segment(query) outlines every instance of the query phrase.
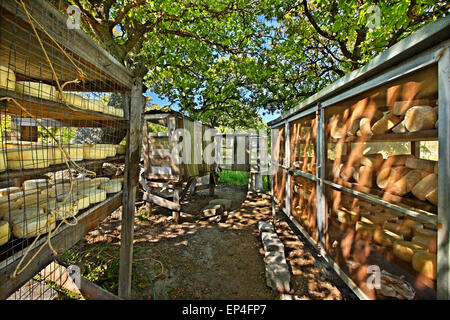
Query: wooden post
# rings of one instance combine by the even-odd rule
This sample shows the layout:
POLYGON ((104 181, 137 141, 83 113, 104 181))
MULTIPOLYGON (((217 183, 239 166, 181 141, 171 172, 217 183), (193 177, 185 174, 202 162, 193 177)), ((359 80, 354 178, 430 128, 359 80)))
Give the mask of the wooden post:
POLYGON ((141 120, 143 110, 144 100, 142 96, 142 78, 134 78, 131 92, 129 130, 127 136, 127 150, 125 164, 124 184, 122 216, 121 242, 120 255, 119 286, 119 297, 129 300, 131 292, 131 281, 132 271, 134 227, 135 205, 136 192, 138 187, 140 170, 139 165, 142 127, 141 120))
POLYGON ((213 172, 210 173, 209 186, 209 196, 214 196, 215 188, 215 177, 213 172))
MULTIPOLYGON (((180 199, 180 193, 178 188, 176 187, 174 187, 173 196, 173 202, 179 205, 180 199)), ((172 218, 174 222, 178 224, 180 221, 180 212, 179 210, 176 210, 172 211, 172 218)))

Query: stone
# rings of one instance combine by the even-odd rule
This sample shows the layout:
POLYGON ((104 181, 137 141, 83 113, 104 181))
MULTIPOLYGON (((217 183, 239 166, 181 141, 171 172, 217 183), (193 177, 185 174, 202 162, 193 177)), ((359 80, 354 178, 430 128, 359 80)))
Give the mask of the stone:
POLYGON ((224 209, 225 210, 230 210, 232 206, 232 201, 228 199, 214 199, 209 202, 210 205, 221 205, 224 209))
POLYGON ((287 264, 285 259, 285 255, 284 251, 266 251, 265 254, 265 259, 264 259, 266 264, 278 263, 279 264, 286 264, 287 267, 287 264))
POLYGON ((272 223, 267 221, 259 221, 258 223, 258 227, 260 234, 263 232, 271 232, 275 233, 275 231, 274 227, 272 223))
POLYGON ((224 213, 223 207, 221 205, 217 204, 210 204, 208 205, 202 209, 202 214, 203 216, 208 218, 216 216, 221 215, 224 213))
POLYGON ((266 252, 271 251, 283 251, 284 253, 284 247, 283 243, 279 240, 278 236, 274 233, 266 232, 262 232, 261 235, 263 245, 264 249, 266 252))
POLYGON ((288 267, 286 263, 273 263, 267 264, 266 262, 265 268, 266 282, 267 286, 272 288, 280 293, 286 293, 290 291, 290 272, 288 267))

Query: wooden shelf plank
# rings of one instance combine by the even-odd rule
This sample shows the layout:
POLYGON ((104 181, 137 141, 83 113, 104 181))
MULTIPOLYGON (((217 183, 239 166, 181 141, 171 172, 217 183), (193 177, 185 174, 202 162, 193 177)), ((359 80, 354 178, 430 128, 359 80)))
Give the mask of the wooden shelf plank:
POLYGON ((417 132, 395 133, 390 133, 368 136, 354 136, 348 137, 341 139, 331 139, 331 142, 335 143, 352 142, 399 142, 422 141, 438 141, 438 129, 432 129, 430 130, 425 130, 417 132))
MULTIPOLYGON (((0 173, 0 180, 5 180, 17 178, 37 176, 44 174, 48 172, 53 172, 67 169, 66 164, 62 164, 52 165, 48 167, 44 168, 37 169, 19 170, 8 170, 4 172, 0 173)), ((88 160, 76 161, 77 164, 81 166, 87 166, 107 162, 125 162, 125 155, 116 156, 104 159, 88 160)))
MULTIPOLYGON (((107 122, 115 122, 126 121, 125 119, 115 116, 81 109, 74 107, 69 108, 65 105, 61 103, 27 95, 22 94, 17 92, 3 89, 0 89, 0 97, 9 97, 14 98, 17 102, 21 103, 23 107, 35 117, 39 119, 48 118, 67 123, 69 127, 75 124, 81 125, 86 127, 99 126, 98 121, 107 122)), ((29 115, 24 113, 15 103, 11 102, 6 104, 6 114, 28 117, 29 115)), ((0 110, 4 108, 0 105, 0 110)))

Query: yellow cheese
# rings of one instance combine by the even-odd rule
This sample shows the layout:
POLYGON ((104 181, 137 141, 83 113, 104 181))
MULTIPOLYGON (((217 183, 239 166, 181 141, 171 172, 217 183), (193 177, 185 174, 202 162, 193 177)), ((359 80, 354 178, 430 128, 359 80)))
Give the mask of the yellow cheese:
POLYGON ((7 158, 7 164, 8 168, 15 170, 26 169, 30 169, 45 168, 52 164, 52 156, 50 151, 47 146, 41 145, 26 145, 18 146, 17 145, 8 147, 6 154, 7 158))
POLYGON ((393 245, 393 251, 394 255, 398 257, 400 259, 407 262, 411 262, 413 257, 416 252, 425 250, 423 249, 425 248, 419 245, 408 241, 402 240, 396 240, 393 245))
POLYGON ((50 85, 38 82, 20 81, 16 81, 16 91, 25 95, 29 95, 43 99, 55 101, 59 101, 59 93, 55 87, 50 85))
POLYGON ((88 189, 81 192, 84 195, 88 195, 90 203, 93 204, 101 202, 105 200, 106 198, 106 191, 98 189, 88 189))
POLYGON ((0 221, 0 246, 1 246, 7 243, 10 237, 10 230, 9 223, 6 221, 0 221))
POLYGON ((418 235, 412 238, 412 242, 421 246, 428 249, 430 252, 435 253, 437 249, 437 241, 436 237, 430 237, 418 235))
POLYGON ((419 251, 414 254, 412 259, 412 263, 413 269, 430 279, 435 280, 437 272, 437 261, 436 254, 431 253, 424 251, 419 251))
POLYGON ((379 244, 384 246, 389 247, 393 246, 394 242, 397 240, 403 239, 402 236, 388 230, 376 229, 374 232, 374 238, 375 242, 379 244))
POLYGON ((98 112, 105 112, 106 108, 106 107, 103 101, 96 99, 89 99, 85 102, 88 110, 98 112))
POLYGON ((423 173, 419 170, 412 170, 398 180, 389 187, 387 191, 393 194, 397 195, 402 196, 410 192, 417 183, 423 178, 423 173))
POLYGON ((434 189, 426 195, 426 199, 431 203, 435 205, 438 205, 438 188, 436 188, 434 189))
POLYGON ((55 215, 55 216, 57 220, 72 218, 77 215, 79 211, 77 201, 73 202, 72 201, 68 201, 66 202, 57 204, 56 209, 51 212, 55 215))
POLYGON ((400 122, 401 122, 401 119, 397 117, 390 112, 387 112, 385 115, 372 126, 371 130, 374 135, 379 134, 383 134, 387 132, 395 126, 400 122))
MULTIPOLYGON (((81 144, 63 144, 62 147, 68 155, 72 161, 79 161, 83 160, 83 145, 81 144)), ((53 164, 56 164, 65 163, 66 158, 66 154, 59 148, 55 145, 52 149, 53 153, 53 164)), ((67 161, 69 161, 69 158, 67 158, 67 161)))
POLYGON ((94 145, 84 145, 83 152, 84 159, 104 159, 108 157, 112 157, 116 155, 116 150, 115 145, 109 144, 96 144, 94 145))
POLYGON ((20 208, 23 202, 22 198, 17 200, 11 200, 8 202, 4 202, 0 204, 0 220, 9 220, 10 212, 17 210, 20 208))
POLYGON ((435 166, 437 162, 435 161, 417 158, 407 158, 405 162, 405 166, 412 169, 416 169, 426 171, 427 171, 433 174, 435 166))
POLYGON ((14 236, 19 239, 24 238, 34 237, 40 234, 43 234, 55 228, 56 224, 55 218, 53 214, 48 214, 44 213, 33 217, 28 217, 24 219, 20 220, 13 221, 13 228, 12 226, 14 236))
POLYGON ((0 149, 0 172, 6 171, 7 167, 7 164, 6 155, 5 151, 4 151, 0 149))
POLYGON ((14 71, 4 66, 0 65, 0 87, 6 89, 14 91, 16 86, 16 80, 14 71))
POLYGON ((417 226, 413 228, 413 231, 414 235, 418 235, 428 237, 437 237, 437 234, 435 230, 426 229, 421 225, 422 226, 417 226))
POLYGON ((394 103, 393 110, 393 114, 399 116, 405 115, 405 114, 411 107, 419 105, 425 105, 429 104, 429 100, 410 100, 408 101, 398 101, 394 103))
POLYGON ((18 187, 7 187, 9 188, 4 188, 0 189, 0 197, 3 196, 7 196, 7 195, 19 192, 21 189, 18 187))
POLYGON ((384 228, 385 229, 393 232, 402 236, 403 239, 407 239, 407 240, 411 239, 412 235, 412 229, 403 225, 403 224, 389 222, 385 222, 383 226, 384 228))
POLYGON ((405 126, 407 130, 411 132, 415 132, 423 130, 426 130, 434 128, 437 118, 436 114, 432 107, 428 106, 414 106, 407 111, 405 115, 405 126))
MULTIPOLYGON (((122 188, 122 181, 118 179, 113 179, 108 182, 104 183, 103 183, 99 185, 99 189, 105 190, 107 194, 108 193, 115 193, 119 192, 122 188)), ((357 218, 356 220, 358 220, 357 218)))
POLYGON ((49 186, 48 179, 32 179, 30 180, 25 180, 23 183, 23 189, 25 190, 29 190, 46 188, 49 186))
POLYGON ((433 173, 428 175, 417 183, 412 190, 412 193, 419 199, 423 201, 425 200, 427 195, 438 187, 438 175, 433 173))
POLYGON ((125 154, 126 152, 126 146, 124 145, 118 145, 114 146, 116 147, 116 153, 120 155, 125 154))
POLYGON ((84 98, 80 95, 75 93, 65 92, 63 93, 65 101, 65 102, 70 105, 81 109, 87 109, 86 102, 84 98))

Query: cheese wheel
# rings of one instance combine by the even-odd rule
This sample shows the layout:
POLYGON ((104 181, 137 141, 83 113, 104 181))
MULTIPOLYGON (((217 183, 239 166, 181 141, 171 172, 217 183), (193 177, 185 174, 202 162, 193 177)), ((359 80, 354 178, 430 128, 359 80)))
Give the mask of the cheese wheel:
POLYGON ((120 155, 125 154, 126 152, 126 146, 124 145, 117 145, 115 146, 116 150, 116 153, 120 155))
MULTIPOLYGON (((83 145, 81 144, 63 144, 62 147, 64 149, 68 156, 67 161, 71 160, 74 161, 79 161, 83 160, 83 145)), ((67 155, 59 148, 56 145, 51 149, 53 153, 53 164, 58 164, 65 163, 67 155)))
POLYGON ((397 133, 406 133, 407 131, 404 120, 402 121, 394 127, 392 128, 392 132, 397 133))
POLYGON ((29 180, 25 180, 23 183, 23 189, 26 190, 40 189, 48 187, 48 179, 33 179, 29 180))
POLYGON ((0 172, 6 171, 7 167, 7 164, 6 155, 5 151, 4 151, 0 149, 0 172))
POLYGON ((15 88, 17 92, 27 95, 37 97, 43 99, 54 101, 59 101, 59 93, 57 89, 53 86, 39 82, 17 81, 15 88))
POLYGON ((75 217, 78 214, 79 210, 77 201, 68 201, 66 202, 57 204, 56 209, 51 212, 55 215, 57 221, 58 220, 67 219, 75 217))
POLYGON ((4 245, 5 244, 9 241, 10 235, 11 234, 10 231, 9 223, 6 221, 0 221, 0 246, 4 245))
POLYGON ((20 221, 13 222, 13 234, 15 237, 20 239, 25 238, 34 237, 40 234, 46 233, 50 230, 53 230, 56 226, 56 222, 55 218, 53 214, 46 215, 45 213, 32 218, 27 218, 20 221))
POLYGON ((6 89, 14 91, 16 86, 16 79, 14 71, 4 66, 0 65, 0 87, 6 89))
POLYGON ((45 168, 49 166, 52 162, 52 158, 51 153, 46 145, 25 145, 19 146, 20 145, 9 146, 6 153, 7 159, 7 164, 8 168, 15 170, 26 169, 32 169, 45 168))
POLYGON ((86 99, 85 102, 87 110, 98 112, 104 112, 106 108, 105 109, 105 105, 103 101, 96 99, 86 99))
POLYGON ((409 101, 398 101, 394 103, 393 110, 393 114, 399 116, 405 115, 405 114, 411 107, 419 105, 425 105, 429 104, 429 100, 411 100, 409 101))
POLYGON ((371 130, 374 135, 377 134, 383 134, 387 132, 391 129, 401 121, 401 119, 397 117, 390 112, 387 112, 385 115, 372 126, 371 130))
POLYGON ((11 69, 2 65, 0 65, 0 88, 6 89, 14 91, 15 89, 15 84, 16 80, 14 71, 11 69))
POLYGON ((405 126, 407 130, 411 132, 415 132, 423 130, 433 129, 437 120, 437 116, 432 107, 428 106, 414 106, 407 111, 405 115, 405 126))
POLYGON ((83 155, 84 159, 104 159, 108 157, 112 157, 116 155, 116 150, 115 145, 109 144, 98 144, 94 145, 84 145, 83 151, 83 155))
POLYGON ((425 171, 432 173, 434 173, 434 169, 437 162, 435 161, 423 159, 415 158, 407 158, 405 161, 405 165, 407 168, 420 170, 425 171))
POLYGON ((89 197, 90 204, 93 204, 101 202, 105 200, 107 195, 105 190, 95 189, 88 189, 81 192, 84 195, 88 195, 89 197))
POLYGON ((435 205, 438 205, 438 188, 436 188, 434 189, 426 195, 426 199, 431 203, 435 205))
POLYGON ((22 198, 18 200, 10 200, 9 202, 5 202, 0 204, 0 220, 9 220, 10 212, 20 209, 21 206, 23 202, 22 198))
POLYGON ((383 225, 386 221, 386 217, 377 215, 374 215, 370 216, 362 216, 361 218, 361 222, 368 224, 372 224, 380 226, 384 226, 383 225))
POLYGON ((424 251, 418 251, 413 255, 412 262, 413 269, 430 279, 435 280, 437 273, 437 259, 436 254, 431 253, 424 251))
POLYGON ((421 225, 413 228, 413 234, 416 235, 428 237, 432 237, 436 238, 437 236, 437 234, 435 230, 427 229, 421 225))
POLYGON ((378 169, 382 164, 384 160, 382 155, 380 154, 374 154, 370 155, 366 155, 361 158, 360 162, 361 166, 364 166, 373 168, 374 170, 378 170, 378 169))
POLYGON ((393 245, 393 252, 395 256, 404 261, 411 263, 413 257, 416 252, 425 250, 423 249, 425 248, 421 246, 412 242, 403 240, 395 240, 394 244, 393 245))
POLYGON ((402 236, 388 230, 382 230, 384 229, 377 228, 374 232, 373 237, 374 241, 379 244, 383 246, 390 247, 392 247, 395 241, 403 239, 402 236))
POLYGON ((21 190, 20 187, 6 187, 8 188, 4 188, 0 189, 0 198, 4 196, 8 196, 10 194, 16 193, 20 191, 21 190))
POLYGON ((105 190, 107 194, 112 193, 116 193, 122 190, 122 181, 118 179, 113 179, 108 182, 101 184, 100 183, 99 189, 105 190))
POLYGON ((417 183, 413 188, 411 192, 415 195, 414 196, 423 201, 426 200, 427 195, 437 188, 438 186, 438 175, 433 173, 428 175, 417 183))
POLYGON ((63 95, 66 103, 72 106, 82 109, 87 109, 86 101, 81 95, 74 93, 67 92, 63 92, 63 95))
POLYGON ((409 154, 410 155, 396 155, 388 156, 388 158, 383 162, 382 166, 383 168, 401 166, 405 166, 406 162, 406 160, 410 158, 414 158, 414 156, 409 154))
POLYGON ((387 191, 393 194, 397 195, 402 196, 410 192, 411 192, 412 188, 423 178, 423 175, 421 171, 417 170, 412 170, 398 180, 390 186, 388 187, 387 191))
POLYGON ((430 237, 418 235, 416 236, 414 236, 411 241, 416 244, 421 246, 425 248, 429 251, 433 253, 436 253, 437 249, 437 239, 434 237, 430 237))
POLYGON ((411 228, 409 228, 405 226, 401 223, 395 223, 386 221, 383 226, 386 230, 390 231, 402 236, 403 239, 407 240, 411 239, 413 233, 411 228))
POLYGON ((373 168, 365 166, 362 166, 354 172, 353 177, 356 182, 358 182, 359 185, 367 187, 372 187, 373 177, 373 168))
POLYGON ((355 168, 350 166, 346 167, 344 167, 340 172, 340 177, 345 180, 348 181, 352 178, 354 171, 355 173, 355 168))
POLYGON ((90 181, 95 185, 96 185, 96 187, 100 186, 102 184, 108 183, 110 180, 110 178, 106 177, 97 177, 99 178, 95 178, 90 181))
POLYGON ((335 139, 340 139, 346 136, 346 133, 347 129, 345 125, 339 121, 333 121, 335 122, 331 122, 331 129, 330 133, 332 138, 335 139))
POLYGON ((399 180, 409 172, 409 170, 404 167, 395 167, 391 168, 385 168, 380 171, 377 177, 376 182, 378 187, 382 189, 387 189, 391 188, 393 184, 399 180))
POLYGON ((10 214, 12 223, 19 223, 24 221, 25 220, 29 220, 45 214, 44 210, 42 207, 38 207, 35 205, 33 205, 28 206, 28 207, 14 211, 13 210, 10 214))

